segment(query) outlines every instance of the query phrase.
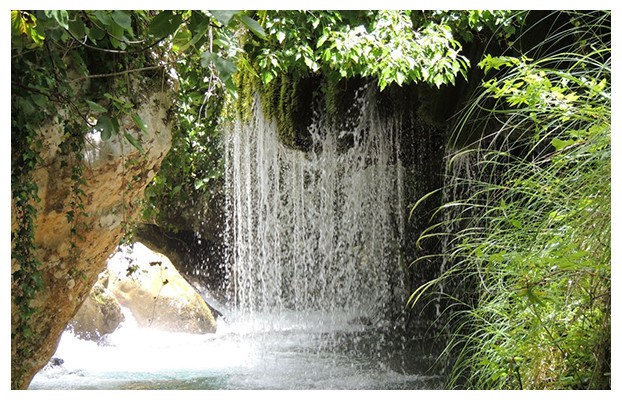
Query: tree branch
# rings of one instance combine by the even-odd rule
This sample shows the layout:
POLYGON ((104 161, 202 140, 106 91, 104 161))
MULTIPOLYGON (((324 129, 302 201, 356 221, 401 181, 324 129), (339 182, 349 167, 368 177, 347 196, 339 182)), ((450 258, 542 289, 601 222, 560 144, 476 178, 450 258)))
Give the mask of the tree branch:
POLYGON ((145 67, 117 72, 101 74, 96 74, 90 75, 83 77, 72 79, 72 82, 81 81, 81 80, 98 78, 102 78, 118 76, 123 75, 130 73, 141 72, 141 71, 152 70, 162 68, 167 64, 158 65, 145 67))

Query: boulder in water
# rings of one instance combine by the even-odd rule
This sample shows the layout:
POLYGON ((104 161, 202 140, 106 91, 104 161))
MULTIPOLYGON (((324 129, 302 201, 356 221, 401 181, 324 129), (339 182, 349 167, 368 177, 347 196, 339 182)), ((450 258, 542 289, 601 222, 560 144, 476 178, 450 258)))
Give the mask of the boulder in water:
POLYGON ((153 252, 140 243, 135 243, 130 253, 126 252, 119 252, 107 263, 110 276, 108 287, 118 300, 121 305, 129 309, 136 320, 139 327, 149 327, 174 332, 201 333, 212 333, 216 331, 216 319, 207 304, 191 285, 182 277, 167 257, 161 254, 153 252))
POLYGON ((91 290, 89 294, 69 325, 76 336, 82 339, 100 341, 104 335, 114 332, 125 319, 119 303, 113 293, 104 286, 108 284, 108 272, 104 271, 100 276, 99 280, 91 290))

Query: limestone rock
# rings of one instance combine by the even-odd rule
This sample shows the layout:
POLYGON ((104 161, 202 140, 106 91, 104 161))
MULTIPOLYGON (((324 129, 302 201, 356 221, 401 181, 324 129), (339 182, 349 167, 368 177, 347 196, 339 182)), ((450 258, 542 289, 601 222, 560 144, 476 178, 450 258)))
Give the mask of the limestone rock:
MULTIPOLYGON (((78 337, 82 339, 97 341, 101 340, 104 335, 114 332, 125 319, 119 303, 113 293, 105 287, 108 281, 107 277, 99 280, 91 290, 88 296, 73 319, 70 324, 74 334, 78 337)), ((106 270, 103 274, 108 274, 106 270)))
POLYGON ((153 252, 140 243, 135 243, 130 254, 123 252, 118 253, 107 263, 110 276, 108 287, 122 306, 128 308, 132 313, 139 327, 148 327, 175 332, 204 333, 213 333, 216 329, 216 321, 210 309, 202 298, 195 290, 179 273, 168 258, 158 253, 153 252))
MULTIPOLYGON (((144 189, 158 169, 171 144, 172 120, 167 115, 171 108, 170 93, 150 90, 143 82, 135 82, 134 93, 140 93, 141 101, 139 107, 132 112, 139 115, 147 126, 146 132, 141 131, 129 116, 120 120, 120 131, 132 134, 145 150, 143 155, 130 144, 123 134, 115 135, 106 141, 99 140, 96 134, 90 133, 83 166, 85 184, 81 185, 84 195, 76 222, 78 235, 71 235, 72 226, 67 219, 67 213, 71 211, 72 176, 72 164, 76 161, 63 155, 58 146, 65 134, 62 119, 41 127, 43 142, 42 159, 33 176, 41 201, 35 204, 37 211, 34 254, 40 262, 43 285, 29 304, 37 309, 27 320, 29 331, 28 337, 23 336, 19 328, 24 322, 17 305, 12 302, 11 312, 12 330, 12 370, 14 386, 26 388, 36 372, 45 366, 54 353, 62 333, 88 295, 91 288, 106 265, 106 261, 121 239, 125 223, 138 216, 140 202, 144 196, 144 189), (78 253, 72 255, 71 241, 77 245, 78 253), (19 349, 24 349, 29 355, 26 359, 19 349), (80 215, 83 210, 87 216, 80 215)), ((12 212, 12 233, 17 228, 16 213, 12 212)), ((12 273, 19 269, 19 265, 12 259, 11 267, 12 273)), ((12 281, 12 292, 19 291, 12 281)), ((61 115, 72 110, 58 110, 61 115)))

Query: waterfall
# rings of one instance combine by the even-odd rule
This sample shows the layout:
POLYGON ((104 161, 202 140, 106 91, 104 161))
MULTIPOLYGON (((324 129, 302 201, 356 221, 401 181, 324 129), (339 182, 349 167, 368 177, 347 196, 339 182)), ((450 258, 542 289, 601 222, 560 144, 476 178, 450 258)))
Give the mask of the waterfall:
POLYGON ((312 139, 311 151, 305 152, 287 147, 279 141, 276 125, 264 117, 260 102, 256 97, 251 120, 234 122, 225 134, 225 168, 227 217, 226 230, 229 270, 230 301, 240 313, 295 311, 318 311, 326 313, 344 313, 350 317, 368 318, 375 322, 390 310, 401 310, 405 301, 404 272, 400 251, 405 225, 404 174, 400 159, 400 120, 396 117, 381 117, 375 105, 376 88, 363 88, 358 91, 348 119, 337 128, 327 123, 321 113, 316 113, 307 133, 312 139))

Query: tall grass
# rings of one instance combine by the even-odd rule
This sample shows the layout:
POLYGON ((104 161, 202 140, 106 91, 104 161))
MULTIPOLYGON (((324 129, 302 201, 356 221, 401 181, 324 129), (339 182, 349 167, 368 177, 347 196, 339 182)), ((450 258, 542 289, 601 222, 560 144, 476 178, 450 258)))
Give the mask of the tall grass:
POLYGON ((411 296, 412 304, 442 295, 450 338, 444 354, 452 369, 447 385, 452 388, 511 389, 610 388, 610 313, 611 267, 610 262, 611 198, 611 77, 610 14, 606 12, 590 13, 571 14, 571 23, 542 44, 570 42, 545 56, 532 51, 538 58, 486 57, 479 65, 487 71, 499 71, 495 77, 483 83, 482 92, 465 112, 458 125, 457 136, 474 126, 496 127, 472 145, 451 155, 447 169, 469 162, 470 176, 449 174, 445 190, 446 200, 436 213, 442 220, 428 229, 419 239, 443 238, 443 267, 438 278, 421 286, 411 296))

